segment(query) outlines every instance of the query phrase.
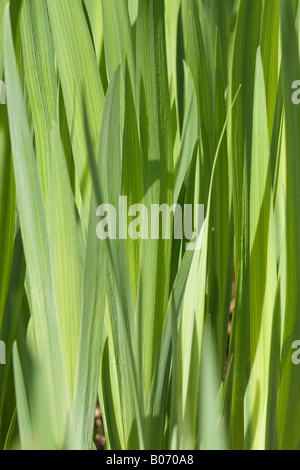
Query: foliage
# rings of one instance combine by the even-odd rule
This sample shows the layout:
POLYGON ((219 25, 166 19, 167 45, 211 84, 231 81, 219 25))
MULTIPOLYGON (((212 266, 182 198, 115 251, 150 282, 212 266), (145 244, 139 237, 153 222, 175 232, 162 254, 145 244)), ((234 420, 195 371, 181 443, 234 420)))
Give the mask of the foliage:
POLYGON ((292 83, 300 78, 298 26, 300 11, 298 0, 0 0, 0 79, 6 83, 6 104, 0 106, 0 339, 6 343, 6 366, 0 365, 0 447, 4 449, 92 449, 96 400, 100 400, 108 449, 300 449, 300 373, 292 361, 292 343, 300 338, 300 262, 298 209, 300 205, 300 109, 292 101, 292 83), (153 204, 205 204, 205 219, 197 251, 187 251, 185 240, 97 240, 97 205, 108 202, 118 208, 119 196, 127 196, 129 204, 144 204, 149 210, 153 204), (233 280, 235 284, 235 304, 228 352, 228 328, 233 280))

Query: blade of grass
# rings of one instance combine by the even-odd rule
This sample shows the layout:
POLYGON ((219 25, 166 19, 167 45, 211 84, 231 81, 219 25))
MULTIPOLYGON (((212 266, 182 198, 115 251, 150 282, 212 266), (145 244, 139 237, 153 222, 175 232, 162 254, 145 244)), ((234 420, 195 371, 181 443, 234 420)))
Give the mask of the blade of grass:
POLYGON ((97 153, 101 119, 104 101, 104 94, 98 69, 96 56, 80 0, 47 0, 47 5, 58 67, 64 98, 76 169, 84 207, 80 207, 85 229, 88 225, 90 204, 91 180, 87 156, 88 152, 85 134, 84 112, 82 108, 83 96, 86 104, 86 112, 89 123, 94 152, 97 153))
MULTIPOLYGON (((10 275, 13 256, 14 235, 15 227, 15 190, 11 152, 7 108, 5 105, 0 105, 0 153, 1 157, 0 162, 0 227, 6 227, 0 231, 0 242, 1 246, 0 255, 0 327, 1 327, 10 275)), ((1 41, 0 50, 0 80, 3 79, 3 40, 4 16, 5 2, 3 1, 0 6, 0 37, 1 41)))
POLYGON ((278 82, 278 61, 279 53, 278 55, 279 39, 279 15, 278 0, 272 0, 265 2, 263 16, 261 34, 261 43, 262 57, 266 87, 267 103, 268 121, 269 137, 271 139, 274 116, 276 105, 278 82))
POLYGON ((17 193, 17 201, 27 266, 30 282, 32 309, 40 359, 45 365, 48 375, 49 387, 52 391, 52 398, 55 404, 56 413, 57 437, 61 437, 64 430, 65 421, 69 406, 65 367, 60 333, 55 303, 46 223, 36 165, 24 101, 20 85, 14 51, 10 22, 9 8, 7 6, 5 11, 4 48, 5 67, 7 80, 7 101, 17 193))
POLYGON ((300 226, 298 214, 300 203, 299 178, 299 162, 298 158, 300 147, 299 133, 300 125, 300 117, 299 110, 293 104, 291 100, 291 85, 296 77, 300 77, 299 51, 295 28, 295 18, 291 2, 280 2, 282 47, 283 55, 283 63, 282 67, 285 114, 286 149, 286 275, 285 323, 284 327, 278 408, 279 412, 279 422, 278 426, 279 434, 279 449, 298 449, 300 445, 300 439, 298 429, 298 425, 300 417, 300 404, 298 399, 300 391, 300 380, 298 370, 291 360, 291 344, 300 337, 300 319, 298 314, 300 306, 300 294, 298 282, 300 274, 300 255, 298 247, 300 236, 300 226))
POLYGON ((263 69, 260 48, 257 53, 254 98, 252 155, 250 195, 250 324, 251 333, 250 348, 251 359, 250 392, 251 398, 250 409, 251 447, 255 449, 264 449, 266 444, 266 416, 269 382, 272 331, 277 283, 277 275, 274 226, 272 189, 268 127, 267 105, 263 69))
POLYGON ((22 448, 24 450, 33 450, 33 438, 31 426, 30 414, 28 402, 23 376, 17 345, 15 343, 13 350, 14 373, 15 381, 17 402, 18 418, 20 436, 22 448))
POLYGON ((250 254, 249 245, 249 201, 251 150, 252 140, 253 93, 256 55, 260 34, 261 2, 249 2, 245 0, 240 0, 238 17, 236 26, 234 52, 232 71, 232 93, 235 93, 238 86, 242 85, 241 93, 233 115, 232 124, 232 145, 233 157, 232 161, 233 183, 233 207, 234 211, 236 298, 235 309, 233 319, 233 326, 234 336, 232 336, 230 356, 234 352, 234 373, 231 415, 231 426, 230 433, 231 444, 234 449, 242 449, 244 444, 244 396, 247 379, 246 374, 250 351, 249 336, 249 258, 250 254))
POLYGON ((3 412, 3 407, 10 366, 13 343, 16 338, 16 334, 24 288, 25 270, 25 261, 21 236, 19 231, 18 233, 15 242, 12 268, 9 287, 7 293, 6 305, 3 320, 0 328, 1 336, 1 340, 6 344, 6 367, 0 369, 0 424, 1 424, 3 412))
POLYGON ((105 54, 109 81, 111 81, 114 74, 120 63, 124 63, 125 56, 127 59, 128 66, 134 97, 136 92, 136 64, 131 26, 130 21, 127 0, 120 0, 117 2, 113 2, 109 0, 101 0, 103 16, 104 34, 105 54))
POLYGON ((35 150, 43 198, 47 215, 50 203, 49 196, 50 172, 51 165, 50 146, 50 138, 51 123, 56 117, 56 98, 57 94, 56 83, 56 77, 54 65, 54 57, 51 40, 49 23, 47 14, 46 3, 38 0, 24 0, 23 4, 21 20, 22 50, 26 83, 26 87, 32 116, 35 135, 35 150))
POLYGON ((56 302, 64 353, 68 381, 70 400, 72 402, 77 366, 81 312, 82 284, 82 269, 84 261, 84 246, 82 226, 78 214, 70 184, 66 161, 57 125, 53 121, 50 139, 50 147, 52 158, 49 192, 50 196, 49 219, 49 241, 56 302))
MULTIPOLYGON (((164 2, 160 0, 154 2, 148 0, 139 3, 139 11, 137 23, 137 52, 138 72, 140 76, 139 85, 141 142, 143 155, 144 196, 143 203, 150 212, 152 204, 165 204, 172 205, 173 197, 173 172, 171 126, 165 32, 164 2)), ((141 323, 142 351, 138 352, 143 357, 143 374, 146 399, 148 403, 152 382, 154 366, 167 308, 169 295, 171 243, 166 240, 142 240, 141 255, 143 262, 140 278, 140 284, 139 315, 141 323)), ((153 435, 153 431, 150 419, 148 435, 153 435)))
POLYGON ((74 426, 74 431, 75 439, 77 444, 76 448, 85 449, 92 449, 92 441, 97 391, 99 379, 102 332, 104 320, 104 312, 106 296, 106 259, 105 244, 99 242, 96 236, 96 226, 97 220, 95 216, 97 204, 95 196, 93 192, 91 200, 90 220, 87 243, 83 285, 83 291, 82 308, 80 332, 80 340, 78 354, 78 361, 74 395, 74 400, 72 414, 72 422, 74 426))

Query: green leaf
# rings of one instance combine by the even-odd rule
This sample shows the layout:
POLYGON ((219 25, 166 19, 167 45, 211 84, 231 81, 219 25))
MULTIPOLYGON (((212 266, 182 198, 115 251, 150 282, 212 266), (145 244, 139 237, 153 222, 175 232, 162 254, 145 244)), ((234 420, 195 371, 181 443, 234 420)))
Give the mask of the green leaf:
POLYGON ((44 364, 47 373, 49 390, 52 390, 52 398, 55 404, 56 413, 55 417, 57 434, 58 439, 62 436, 69 405, 66 375, 61 338, 55 302, 49 250, 49 245, 41 192, 25 106, 20 85, 15 57, 10 24, 9 8, 7 6, 5 11, 4 48, 4 54, 7 83, 7 100, 16 186, 18 208, 25 255, 30 283, 30 295, 32 312, 34 319, 34 325, 38 346, 39 358, 44 364))
MULTIPOLYGON (((11 157, 11 150, 7 110, 6 105, 0 105, 0 196, 0 227, 6 228, 0 231, 0 242, 1 246, 0 255, 0 325, 1 327, 9 280, 13 256, 13 252, 15 225, 15 191, 12 160, 11 157)), ((1 40, 0 53, 0 80, 3 80, 3 43, 2 39, 3 35, 5 2, 3 1, 0 6, 0 36, 1 40)))
POLYGON ((70 400, 72 402, 77 366, 81 312, 82 286, 82 271, 84 260, 84 245, 82 228, 75 203, 73 194, 70 184, 66 161, 57 125, 53 122, 50 138, 50 146, 52 159, 50 185, 49 230, 49 241, 56 302, 68 381, 70 400))
POLYGON ((22 370, 18 351, 16 343, 13 350, 14 372, 15 383, 16 389, 16 394, 18 414, 18 420, 22 450, 33 450, 34 445, 33 442, 33 438, 31 426, 30 414, 22 370))
MULTIPOLYGON (((150 212, 152 204, 165 204, 172 205, 173 197, 173 174, 171 121, 166 51, 164 5, 162 0, 155 1, 146 0, 139 3, 139 11, 137 23, 138 75, 140 72, 139 91, 140 106, 139 110, 143 159, 143 170, 144 192, 143 203, 150 212)), ((171 243, 167 240, 142 240, 141 249, 141 257, 144 263, 140 274, 139 293, 139 316, 141 325, 143 372, 146 399, 148 403, 153 375, 154 366, 163 326, 169 297, 171 243)), ((149 419, 149 434, 154 433, 149 419)))
POLYGON ((21 236, 19 231, 15 239, 14 254, 11 275, 9 288, 8 289, 5 310, 0 330, 1 334, 1 340, 6 344, 6 367, 0 369, 0 422, 1 424, 3 413, 3 407, 10 366, 13 343, 16 338, 16 334, 24 288, 25 270, 25 261, 21 236))
POLYGON ((47 5, 59 72, 64 98, 65 105, 75 162, 83 205, 80 209, 83 219, 85 230, 88 224, 92 180, 88 170, 89 166, 87 155, 88 151, 85 135, 85 125, 83 107, 83 101, 85 105, 85 110, 89 124, 94 153, 97 153, 101 120, 104 101, 104 94, 97 65, 97 61, 92 42, 80 0, 75 0, 71 2, 67 0, 47 0, 47 5))
POLYGON ((136 64, 131 26, 127 4, 127 0, 120 0, 117 2, 113 2, 109 0, 101 0, 102 5, 104 33, 105 54, 109 81, 111 81, 114 74, 120 63, 124 63, 125 57, 127 57, 129 73, 133 91, 135 97, 136 89, 136 64))
POLYGON ((249 420, 246 425, 250 427, 251 447, 255 449, 264 449, 266 444, 266 417, 269 383, 272 331, 277 283, 277 274, 274 229, 272 186, 270 167, 270 153, 268 131, 267 104, 265 90, 263 69, 260 48, 257 53, 254 99, 252 156, 250 196, 250 325, 251 332, 250 351, 251 358, 249 420))
POLYGON ((76 447, 82 449, 91 449, 98 384, 99 378, 101 346, 104 318, 104 312, 106 296, 106 259, 105 244, 100 242, 96 236, 96 199, 93 193, 91 201, 90 221, 87 242, 83 283, 83 290, 82 307, 80 331, 80 340, 78 354, 78 361, 74 395, 74 400, 72 414, 76 447))
POLYGON ((232 118, 232 148, 233 154, 232 163, 233 203, 234 214, 235 248, 236 300, 233 321, 234 336, 232 338, 230 355, 234 352, 234 374, 231 413, 230 434, 231 444, 234 449, 242 449, 244 444, 244 397, 247 381, 247 365, 250 353, 249 334, 249 307, 250 303, 249 292, 249 259, 250 255, 249 236, 249 199, 253 114, 253 98, 256 56, 260 33, 261 2, 249 2, 245 0, 240 0, 238 16, 236 27, 232 73, 232 94, 236 93, 237 88, 241 85, 241 92, 232 118))
POLYGON ((204 156, 201 171, 201 203, 206 203, 208 198, 209 184, 214 155, 213 140, 213 102, 212 87, 210 86, 209 67, 204 44, 202 27, 201 25, 197 0, 190 0, 190 5, 191 11, 189 17, 189 39, 187 53, 187 63, 191 70, 194 80, 197 97, 199 120, 204 156))
POLYGON ((292 7, 292 2, 286 2, 280 1, 282 47, 283 55, 283 64, 282 68, 284 104, 285 108, 286 182, 286 235, 285 239, 286 251, 286 282, 285 317, 282 352, 278 409, 279 415, 278 419, 279 443, 279 449, 300 449, 300 437, 298 429, 300 414, 300 406, 298 398, 300 391, 300 379, 298 370, 291 360, 292 350, 291 352, 292 343, 300 337, 300 321, 298 313, 300 306, 300 294, 298 282, 300 271, 300 255, 298 247, 300 232, 300 226, 298 214, 300 201, 299 180, 299 161, 298 157, 300 148, 299 132, 300 126, 300 116, 299 109, 291 102, 291 86, 296 77, 300 77, 299 51, 295 28, 295 19, 292 7))
POLYGON ((54 63, 54 54, 52 48, 49 23, 47 13, 46 5, 44 1, 34 0, 24 0, 23 5, 21 19, 22 49, 26 82, 35 135, 35 150, 44 203, 46 208, 46 214, 48 211, 50 202, 49 197, 50 172, 51 168, 50 139, 50 131, 52 122, 56 117, 56 97, 57 93, 56 84, 56 77, 54 63))
POLYGON ((278 1, 276 0, 266 1, 264 5, 263 20, 261 32, 261 39, 262 59, 264 68, 265 84, 267 84, 266 88, 267 104, 269 137, 271 138, 274 116, 276 105, 278 82, 278 64, 279 30, 279 14, 278 1))

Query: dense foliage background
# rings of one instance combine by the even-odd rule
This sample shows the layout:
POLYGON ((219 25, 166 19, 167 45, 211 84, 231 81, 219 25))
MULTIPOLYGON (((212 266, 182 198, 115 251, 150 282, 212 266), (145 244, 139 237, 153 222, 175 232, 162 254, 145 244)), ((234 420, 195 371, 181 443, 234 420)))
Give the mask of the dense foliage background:
POLYGON ((95 407, 99 397, 108 449, 300 449, 300 368, 292 362, 293 342, 300 339, 300 217, 300 109, 292 100, 294 82, 300 79, 299 52, 300 4, 293 0, 0 0, 0 78, 6 83, 6 104, 0 105, 0 339, 6 343, 6 365, 0 365, 0 448, 71 449, 93 449, 95 407), (129 204, 205 204, 205 218, 199 251, 185 251, 185 240, 98 240, 96 209, 100 203, 118 204, 119 196, 127 196, 129 204), (230 308, 234 286, 235 305, 231 323, 230 308))

